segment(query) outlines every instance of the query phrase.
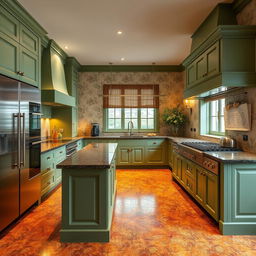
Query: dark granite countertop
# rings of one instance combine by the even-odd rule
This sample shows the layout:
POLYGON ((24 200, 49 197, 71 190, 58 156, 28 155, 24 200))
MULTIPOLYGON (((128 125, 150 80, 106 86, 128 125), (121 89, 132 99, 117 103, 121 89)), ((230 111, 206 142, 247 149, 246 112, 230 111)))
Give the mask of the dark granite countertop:
POLYGON ((72 137, 68 138, 68 137, 61 140, 46 140, 41 143, 41 153, 44 153, 49 151, 60 147, 68 144, 72 142, 78 141, 79 140, 84 138, 82 137, 72 137))
POLYGON ((205 156, 210 157, 218 161, 220 161, 226 163, 256 163, 256 154, 240 151, 235 151, 231 152, 204 152, 205 156))
POLYGON ((117 143, 91 143, 62 162, 57 165, 57 168, 64 168, 62 169, 70 168, 68 169, 76 168, 80 169, 89 168, 110 168, 114 155, 118 145, 117 143))

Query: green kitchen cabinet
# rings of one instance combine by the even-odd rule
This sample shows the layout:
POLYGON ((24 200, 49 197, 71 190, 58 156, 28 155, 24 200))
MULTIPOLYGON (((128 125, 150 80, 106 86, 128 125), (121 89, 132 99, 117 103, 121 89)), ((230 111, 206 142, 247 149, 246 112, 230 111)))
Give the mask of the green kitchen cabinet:
POLYGON ((132 152, 131 150, 132 156, 132 161, 134 165, 140 165, 144 164, 144 158, 145 160, 144 156, 145 152, 144 147, 138 147, 140 146, 132 148, 132 152))
POLYGON ((186 69, 186 87, 191 87, 196 81, 196 66, 195 62, 191 63, 186 69))
POLYGON ((168 143, 168 159, 169 167, 172 168, 173 162, 173 143, 174 142, 170 141, 168 143))
POLYGON ((51 106, 45 105, 42 104, 41 107, 42 118, 51 118, 52 116, 52 111, 51 106))
POLYGON ((206 181, 206 177, 203 170, 200 166, 195 165, 196 180, 196 184, 195 197, 197 201, 201 204, 204 204, 205 199, 205 195, 206 191, 205 192, 206 181))
POLYGON ((40 38, 19 21, 4 8, 0 5, 0 40, 1 44, 0 51, 0 73, 10 77, 35 86, 40 86, 40 38))
POLYGON ((118 149, 118 155, 117 160, 118 158, 117 165, 130 165, 132 164, 132 160, 131 149, 130 147, 126 147, 120 146, 118 149))
POLYGON ((147 147, 146 152, 147 157, 146 160, 147 158, 147 163, 150 164, 160 164, 160 165, 165 163, 165 158, 164 151, 163 147, 147 147))

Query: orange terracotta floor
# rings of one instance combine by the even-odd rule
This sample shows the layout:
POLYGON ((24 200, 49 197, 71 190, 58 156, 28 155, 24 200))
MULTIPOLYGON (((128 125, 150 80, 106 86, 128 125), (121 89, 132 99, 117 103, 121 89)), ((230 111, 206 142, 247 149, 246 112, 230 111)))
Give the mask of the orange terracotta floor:
POLYGON ((256 256, 256 236, 220 236, 217 226, 189 197, 176 183, 171 180, 171 174, 169 170, 119 170, 117 174, 117 193, 112 230, 111 243, 74 243, 67 244, 59 242, 59 234, 61 214, 61 187, 45 201, 24 218, 0 240, 0 256, 91 256, 98 255, 125 256, 172 255, 215 256, 219 255, 242 256, 256 256))

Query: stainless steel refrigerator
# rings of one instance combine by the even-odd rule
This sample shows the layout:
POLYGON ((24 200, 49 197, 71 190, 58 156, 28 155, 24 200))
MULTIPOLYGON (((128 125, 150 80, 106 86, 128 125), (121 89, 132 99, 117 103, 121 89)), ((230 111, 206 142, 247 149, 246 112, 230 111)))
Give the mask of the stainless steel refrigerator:
POLYGON ((0 232, 4 229, 11 223, 21 215, 29 208, 39 200, 40 196, 40 144, 41 140, 40 131, 40 89, 0 75, 0 232))

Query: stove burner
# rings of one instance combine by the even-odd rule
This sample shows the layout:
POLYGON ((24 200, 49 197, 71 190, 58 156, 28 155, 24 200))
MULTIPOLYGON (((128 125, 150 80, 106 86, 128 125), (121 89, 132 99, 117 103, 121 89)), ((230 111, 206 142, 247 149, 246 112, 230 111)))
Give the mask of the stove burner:
POLYGON ((205 142, 182 142, 181 144, 185 145, 186 146, 191 147, 204 152, 211 151, 241 151, 237 148, 228 148, 222 147, 218 144, 217 143, 205 142))

